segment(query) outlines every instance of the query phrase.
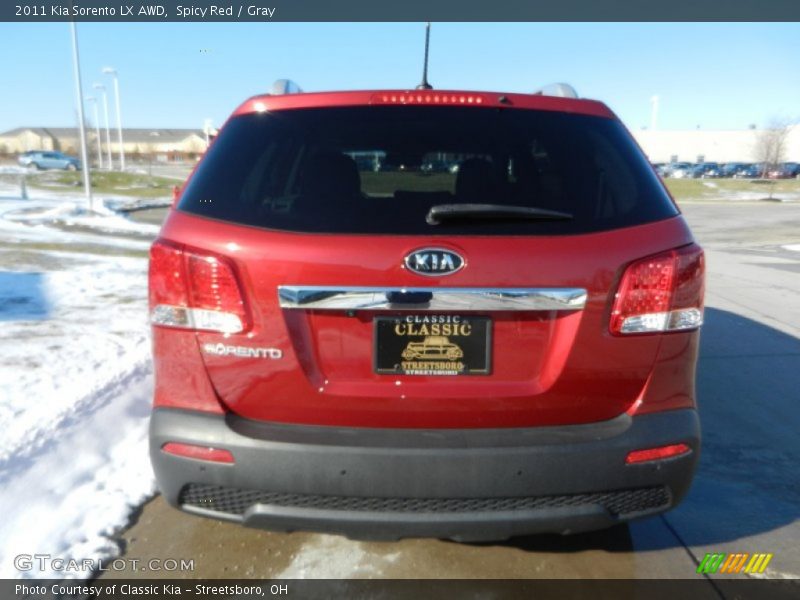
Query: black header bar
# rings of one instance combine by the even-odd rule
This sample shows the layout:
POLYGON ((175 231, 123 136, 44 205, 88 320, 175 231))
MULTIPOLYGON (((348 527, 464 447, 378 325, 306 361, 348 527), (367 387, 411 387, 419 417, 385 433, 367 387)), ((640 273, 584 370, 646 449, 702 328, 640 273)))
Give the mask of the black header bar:
POLYGON ((159 0, 148 2, 136 0, 3 0, 0 4, 0 22, 54 22, 75 20, 79 22, 237 22, 302 21, 361 22, 380 21, 419 22, 423 21, 452 22, 484 21, 493 22, 534 21, 644 22, 673 21, 697 22, 800 21, 800 2, 795 0, 672 0, 668 2, 651 0, 406 0, 399 1, 375 0, 159 0))

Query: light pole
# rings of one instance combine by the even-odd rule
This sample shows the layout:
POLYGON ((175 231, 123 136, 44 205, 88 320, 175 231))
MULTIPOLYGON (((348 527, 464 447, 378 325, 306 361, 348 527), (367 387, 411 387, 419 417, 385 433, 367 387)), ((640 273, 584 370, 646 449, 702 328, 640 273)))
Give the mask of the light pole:
POLYGON ((656 130, 658 125, 659 95, 655 95, 650 98, 650 101, 652 106, 651 119, 651 130, 656 130))
POLYGON ((89 210, 93 212, 93 200, 90 182, 88 156, 86 141, 84 114, 83 105, 83 98, 77 32, 74 19, 70 24, 71 28, 71 33, 73 56, 73 68, 75 81, 76 101, 78 110, 79 126, 81 149, 82 171, 85 194, 89 206, 89 210))
POLYGON ((93 105, 94 118, 97 144, 98 164, 98 169, 103 169, 103 162, 101 142, 100 131, 98 108, 97 99, 92 96, 88 96, 84 99, 93 105))
POLYGON ((123 137, 121 121, 120 96, 117 70, 111 67, 104 67, 102 72, 113 76, 114 84, 116 110, 117 126, 119 147, 120 163, 120 170, 125 171, 125 157, 123 143, 123 137))
POLYGON ((210 144, 210 134, 213 127, 213 120, 210 118, 206 118, 204 121, 204 125, 203 129, 205 136, 206 148, 207 150, 210 144))
POLYGON ((93 88, 102 92, 104 107, 105 126, 106 134, 107 157, 108 161, 108 170, 112 170, 113 166, 111 151, 110 139, 109 118, 107 96, 105 85, 94 83, 93 88))

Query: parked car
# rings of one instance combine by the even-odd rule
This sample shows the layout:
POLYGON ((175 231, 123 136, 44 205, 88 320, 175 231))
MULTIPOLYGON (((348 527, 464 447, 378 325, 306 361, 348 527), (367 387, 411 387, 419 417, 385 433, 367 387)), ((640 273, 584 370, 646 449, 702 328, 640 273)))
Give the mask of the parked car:
POLYGON ((680 162, 678 163, 671 163, 668 167, 667 176, 673 178, 687 178, 691 177, 692 170, 695 166, 693 164, 685 162, 680 162))
POLYGON ((740 179, 757 179, 762 177, 764 169, 763 165, 757 164, 749 164, 740 168, 734 173, 733 178, 740 179))
POLYGON ((768 170, 767 177, 772 179, 800 178, 800 163, 792 162, 787 162, 776 166, 768 170))
POLYGON ((749 163, 736 162, 724 163, 720 168, 720 177, 726 178, 733 177, 741 170, 746 168, 750 166, 749 163))
POLYGON ((18 163, 22 166, 41 170, 48 169, 60 169, 73 171, 81 169, 81 165, 79 159, 54 151, 31 151, 21 154, 18 158, 18 163))
POLYGON ((716 163, 700 163, 689 169, 687 177, 692 178, 715 178, 720 176, 720 166, 716 163))
POLYGON ((653 164, 653 168, 660 177, 664 178, 669 176, 670 172, 670 163, 657 163, 653 164))
POLYGON ((703 313, 704 257, 681 213, 620 120, 601 102, 526 94, 424 90, 392 90, 258 96, 245 101, 231 116, 183 189, 150 251, 149 284, 155 379, 149 450, 159 486, 168 503, 192 514, 281 531, 308 530, 384 539, 425 536, 463 540, 490 540, 540 532, 570 533, 601 528, 666 511, 680 502, 689 488, 701 446, 695 399, 695 368, 703 313), (350 154, 365 151, 409 157, 403 164, 420 164, 424 156, 459 156, 457 172, 421 178, 418 170, 360 173, 350 154))

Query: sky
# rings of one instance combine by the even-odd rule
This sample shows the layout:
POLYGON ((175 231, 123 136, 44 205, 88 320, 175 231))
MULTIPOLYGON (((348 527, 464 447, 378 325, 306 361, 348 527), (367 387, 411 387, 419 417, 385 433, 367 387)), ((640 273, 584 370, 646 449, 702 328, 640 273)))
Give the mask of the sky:
MULTIPOLYGON (((527 92, 552 82, 569 82, 581 96, 605 101, 632 130, 650 126, 652 96, 659 96, 658 129, 744 129, 751 125, 764 126, 776 119, 800 120, 800 23, 433 23, 428 78, 435 88, 527 92)), ((119 71, 123 127, 202 127, 206 118, 219 127, 234 108, 249 96, 265 92, 276 78, 291 78, 307 91, 352 89, 413 88, 421 79, 425 25, 417 23, 180 23, 78 24, 84 95, 97 94, 92 83, 107 83, 112 124, 116 123, 110 77, 100 72, 107 65, 119 71)), ((77 121, 68 23, 1 23, 0 28, 0 132, 19 126, 74 126, 77 121)), ((94 119, 91 106, 86 117, 94 119)))

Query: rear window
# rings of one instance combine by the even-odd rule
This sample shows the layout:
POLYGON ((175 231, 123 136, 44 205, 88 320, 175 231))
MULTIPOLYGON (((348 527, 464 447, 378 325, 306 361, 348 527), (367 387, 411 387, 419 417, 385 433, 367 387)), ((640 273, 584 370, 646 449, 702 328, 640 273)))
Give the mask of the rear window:
POLYGON ((236 116, 226 124, 182 194, 179 210, 215 219, 278 230, 325 233, 509 235, 551 235, 593 232, 640 224, 673 216, 678 213, 653 171, 620 123, 606 118, 546 111, 461 107, 373 106, 365 107, 297 109, 236 116), (528 207, 570 214, 572 219, 532 220, 509 216, 488 218, 477 215, 430 224, 425 219, 432 207, 453 204, 485 204, 528 207))

